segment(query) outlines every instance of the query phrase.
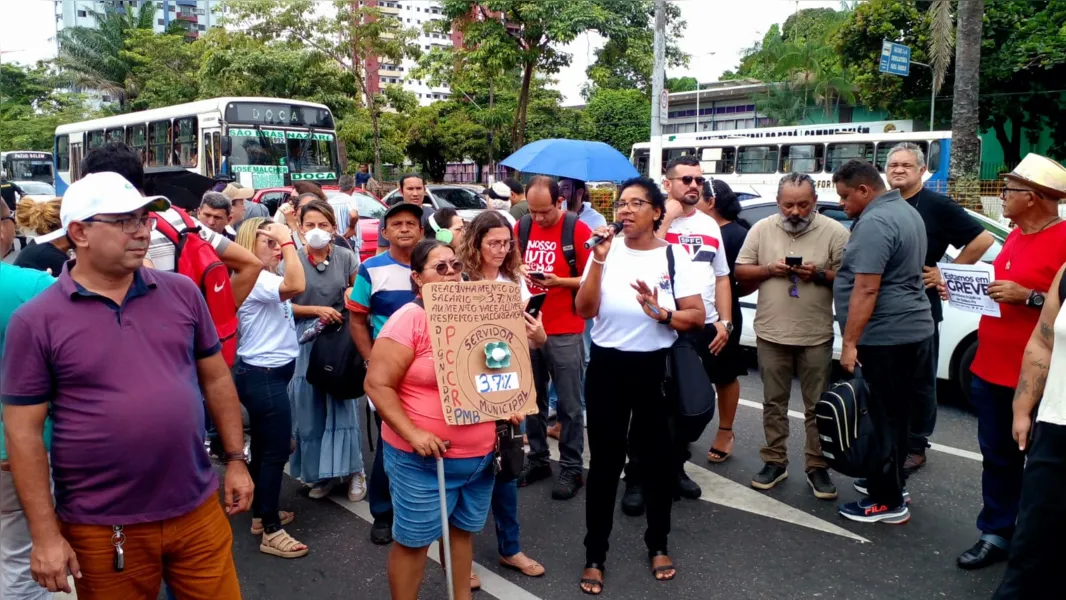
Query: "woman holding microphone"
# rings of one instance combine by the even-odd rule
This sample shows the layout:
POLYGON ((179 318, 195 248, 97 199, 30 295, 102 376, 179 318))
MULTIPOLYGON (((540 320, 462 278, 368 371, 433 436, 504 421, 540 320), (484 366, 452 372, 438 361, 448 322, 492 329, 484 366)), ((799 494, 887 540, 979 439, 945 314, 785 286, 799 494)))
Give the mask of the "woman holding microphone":
POLYGON ((597 595, 603 592, 605 564, 619 478, 626 460, 627 434, 632 420, 644 470, 647 527, 645 538, 653 575, 659 581, 671 580, 677 573, 667 551, 673 490, 676 484, 676 472, 664 467, 673 463, 669 420, 674 411, 666 403, 663 391, 668 350, 677 339, 677 332, 702 328, 706 316, 700 292, 705 282, 692 267, 686 251, 671 252, 669 244, 654 235, 665 213, 665 200, 657 184, 646 178, 635 178, 622 183, 614 208, 623 228, 617 237, 608 226, 592 232, 606 239, 593 248, 593 257, 588 263, 575 301, 579 317, 594 319, 585 394, 587 404, 590 459, 586 511, 586 565, 579 585, 585 594, 597 595), (673 255, 674 273, 670 273, 668 252, 673 255))

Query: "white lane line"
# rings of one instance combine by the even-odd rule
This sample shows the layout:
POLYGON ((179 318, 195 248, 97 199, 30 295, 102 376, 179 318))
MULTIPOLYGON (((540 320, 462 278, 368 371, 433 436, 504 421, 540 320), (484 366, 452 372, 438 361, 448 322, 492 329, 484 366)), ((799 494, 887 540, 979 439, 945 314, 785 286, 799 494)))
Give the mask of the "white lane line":
MULTIPOLYGON (((979 453, 931 442, 930 445, 932 450, 948 454, 959 457, 977 461, 983 461, 983 456, 979 453)), ((764 407, 762 403, 744 399, 740 399, 739 403, 744 406, 762 411, 764 407)), ((804 414, 790 409, 787 416, 800 420, 804 420, 804 414)))

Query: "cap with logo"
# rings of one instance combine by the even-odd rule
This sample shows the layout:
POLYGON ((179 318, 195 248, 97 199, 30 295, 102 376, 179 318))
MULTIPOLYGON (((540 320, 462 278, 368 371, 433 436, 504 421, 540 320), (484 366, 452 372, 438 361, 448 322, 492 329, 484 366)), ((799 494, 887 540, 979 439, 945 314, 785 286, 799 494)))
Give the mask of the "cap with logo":
POLYGON ((63 196, 60 214, 62 225, 61 229, 35 239, 39 243, 48 242, 66 235, 67 229, 72 222, 83 221, 100 214, 125 214, 144 208, 150 211, 159 212, 170 208, 170 201, 165 196, 143 196, 135 187, 119 174, 111 172, 101 172, 87 175, 70 185, 63 196))
POLYGON ((1066 198, 1066 167, 1051 159, 1031 152, 1018 165, 1012 172, 1008 173, 1006 177, 1018 180, 1034 187, 1054 199, 1066 198))
POLYGON ((488 190, 488 195, 492 198, 500 200, 510 200, 512 191, 508 185, 502 181, 496 181, 488 190))

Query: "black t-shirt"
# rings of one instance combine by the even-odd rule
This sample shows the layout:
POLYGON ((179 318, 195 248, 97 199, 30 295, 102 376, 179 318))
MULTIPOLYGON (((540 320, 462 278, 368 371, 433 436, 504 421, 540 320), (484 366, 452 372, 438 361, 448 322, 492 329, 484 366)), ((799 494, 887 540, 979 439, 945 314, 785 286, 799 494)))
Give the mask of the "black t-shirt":
MULTIPOLYGON (((918 210, 925 224, 928 242, 928 248, 924 266, 934 267, 941 261, 949 245, 961 249, 972 241, 985 230, 980 223, 967 214, 964 208, 947 196, 924 188, 906 201, 918 210)), ((930 302, 934 321, 939 322, 943 319, 941 300, 935 288, 926 289, 930 302)))
POLYGON ((8 181, 0 182, 0 196, 8 205, 12 213, 16 208, 16 192, 20 197, 25 195, 25 192, 15 183, 8 181))
POLYGON ((49 242, 39 244, 31 241, 20 253, 15 260, 15 266, 48 272, 49 270, 55 278, 61 273, 63 266, 69 259, 68 255, 49 242))
POLYGON ((734 275, 736 260, 745 241, 749 229, 736 222, 730 222, 720 228, 725 248, 727 262, 729 268, 732 293, 732 321, 735 331, 739 331, 743 323, 737 282, 734 275))

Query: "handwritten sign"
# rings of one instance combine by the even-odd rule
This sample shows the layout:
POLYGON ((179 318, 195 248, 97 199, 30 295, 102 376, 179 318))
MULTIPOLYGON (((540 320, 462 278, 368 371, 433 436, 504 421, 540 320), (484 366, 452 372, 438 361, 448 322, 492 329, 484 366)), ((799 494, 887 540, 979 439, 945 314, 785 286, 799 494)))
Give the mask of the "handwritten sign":
POLYGON ((422 291, 437 369, 436 373, 445 421, 451 425, 469 425, 487 421, 507 419, 514 414, 531 414, 536 412, 536 398, 529 350, 522 313, 524 307, 518 283, 477 281, 427 284, 422 291))
POLYGON ((988 285, 995 280, 994 266, 981 263, 973 265, 938 263, 938 267, 946 284, 950 305, 960 310, 997 318, 1001 316, 1000 307, 988 294, 988 285))

